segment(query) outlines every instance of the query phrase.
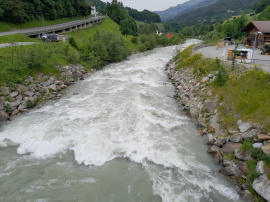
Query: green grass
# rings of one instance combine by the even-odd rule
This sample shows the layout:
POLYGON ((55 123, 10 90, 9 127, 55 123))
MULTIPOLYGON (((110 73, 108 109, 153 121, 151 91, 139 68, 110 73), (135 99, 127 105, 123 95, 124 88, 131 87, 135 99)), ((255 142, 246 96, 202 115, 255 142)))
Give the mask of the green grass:
POLYGON ((41 40, 39 39, 34 39, 22 34, 12 34, 14 35, 0 36, 0 44, 6 43, 19 42, 41 42, 41 40))
POLYGON ((240 149, 244 151, 252 150, 253 149, 251 141, 248 139, 246 139, 243 143, 243 144, 240 149))
POLYGON ((231 114, 235 113, 240 114, 242 119, 258 124, 264 127, 266 131, 270 131, 270 74, 266 73, 262 71, 254 70, 249 71, 237 73, 234 72, 230 73, 229 79, 227 83, 224 87, 220 88, 216 88, 215 90, 227 105, 233 108, 231 114))
MULTIPOLYGON (((10 31, 19 29, 23 29, 30 28, 39 27, 43 26, 43 21, 41 20, 37 21, 33 21, 22 24, 12 24, 4 22, 0 22, 0 32, 10 31)), ((46 26, 63 23, 72 21, 84 19, 86 17, 82 17, 83 16, 79 17, 69 18, 64 18, 51 21, 44 20, 44 26, 46 26)))
MULTIPOLYGON (((93 37, 97 32, 108 31, 121 34, 119 25, 112 20, 108 17, 101 22, 101 23, 93 25, 93 26, 82 30, 78 30, 70 33, 65 34, 68 35, 69 35, 75 38, 76 41, 81 42, 84 40, 89 37, 93 37)), ((138 49, 138 45, 131 42, 131 38, 132 40, 133 36, 127 36, 129 37, 124 36, 123 37, 127 44, 129 50, 132 51, 137 51, 138 49)))
POLYGON ((96 24, 95 24, 91 27, 85 29, 79 30, 69 33, 68 33, 65 35, 69 35, 75 38, 76 41, 81 41, 89 37, 90 37, 94 36, 97 32, 101 32, 105 30, 108 31, 112 32, 121 33, 119 29, 120 29, 118 24, 116 23, 108 17, 101 22, 102 23, 96 24))

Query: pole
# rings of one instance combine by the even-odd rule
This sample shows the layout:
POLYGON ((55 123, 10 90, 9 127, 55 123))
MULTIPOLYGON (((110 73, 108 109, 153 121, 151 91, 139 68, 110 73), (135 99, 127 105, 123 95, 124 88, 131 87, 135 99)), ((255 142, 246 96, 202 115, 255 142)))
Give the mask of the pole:
POLYGON ((257 38, 258 32, 256 32, 254 43, 252 54, 252 56, 251 61, 253 65, 254 63, 254 62, 253 58, 256 44, 256 40, 257 38))

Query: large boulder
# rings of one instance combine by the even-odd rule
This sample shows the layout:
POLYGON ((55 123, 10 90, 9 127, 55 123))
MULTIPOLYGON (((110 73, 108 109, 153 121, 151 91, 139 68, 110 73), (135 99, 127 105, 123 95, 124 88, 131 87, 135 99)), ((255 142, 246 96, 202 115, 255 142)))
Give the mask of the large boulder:
POLYGON ((238 143, 242 141, 242 136, 240 135, 234 135, 230 136, 230 139, 229 139, 231 142, 238 143))
POLYGON ((244 133, 250 130, 251 128, 252 130, 252 125, 251 124, 247 122, 243 122, 240 120, 237 121, 238 127, 241 133, 244 133))
POLYGON ((225 169, 230 177, 231 176, 233 175, 236 176, 241 176, 242 172, 238 167, 238 165, 237 167, 234 163, 226 167, 225 168, 225 169))
POLYGON ((263 175, 262 175, 254 180, 252 185, 254 190, 261 196, 268 201, 270 201, 270 182, 265 174, 263 175))
POLYGON ((235 158, 236 158, 240 160, 249 161, 253 160, 253 158, 251 156, 251 152, 249 151, 243 151, 239 149, 236 149, 234 154, 235 158))
POLYGON ((220 147, 226 143, 227 139, 228 138, 222 137, 221 137, 217 138, 217 140, 213 143, 217 146, 220 147))
POLYGON ((256 129, 251 129, 253 130, 243 133, 242 136, 245 140, 246 139, 252 138, 257 135, 256 129))
POLYGON ((220 148, 214 145, 213 145, 208 149, 208 153, 214 154, 219 152, 220 148))
POLYGON ((0 121, 5 121, 9 120, 9 114, 5 112, 1 111, 0 112, 0 121))
POLYGON ((22 93, 23 92, 29 91, 29 88, 23 85, 19 85, 17 88, 18 91, 22 93))
POLYGON ((260 134, 259 133, 258 138, 260 141, 265 141, 270 140, 270 135, 266 134, 260 134))
POLYGON ((12 98, 16 98, 14 97, 18 96, 19 93, 16 91, 13 92, 9 95, 11 99, 12 98))
POLYGON ((270 155, 270 144, 269 143, 265 145, 261 147, 261 148, 265 154, 270 155))
POLYGON ((10 93, 10 88, 8 87, 1 87, 1 92, 5 94, 5 95, 9 95, 10 93))
POLYGON ((257 163, 256 170, 260 175, 263 175, 264 173, 264 167, 265 163, 262 161, 260 161, 257 163))
POLYGON ((224 156, 225 156, 234 152, 236 148, 237 149, 241 149, 239 148, 243 145, 240 143, 235 143, 229 142, 227 143, 220 149, 220 153, 224 156))

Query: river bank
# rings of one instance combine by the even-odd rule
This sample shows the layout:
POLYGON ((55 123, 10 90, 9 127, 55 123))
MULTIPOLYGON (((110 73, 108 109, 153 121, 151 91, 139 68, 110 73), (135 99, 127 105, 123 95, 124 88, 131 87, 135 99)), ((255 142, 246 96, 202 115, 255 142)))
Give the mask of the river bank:
MULTIPOLYGON (((175 87, 175 97, 181 105, 181 110, 187 113, 197 124, 198 130, 204 141, 209 147, 208 152, 214 156, 214 162, 221 166, 220 172, 235 184, 239 185, 239 191, 245 201, 255 200, 262 200, 261 195, 265 200, 270 201, 270 182, 268 178, 269 172, 268 168, 263 160, 258 160, 258 157, 254 155, 255 151, 263 151, 265 156, 270 155, 269 149, 270 147, 270 135, 261 127, 252 123, 241 121, 241 117, 238 113, 234 115, 235 122, 237 122, 237 127, 233 128, 226 128, 223 123, 224 114, 220 111, 220 107, 226 106, 226 103, 222 102, 217 94, 212 90, 211 85, 215 80, 219 71, 210 71, 204 76, 198 76, 198 73, 193 68, 188 66, 175 70, 177 61, 171 60, 166 66, 165 70, 169 78, 175 87)), ((240 73, 245 73, 246 70, 242 69, 240 73)), ((195 46, 193 50, 197 50, 195 46)))

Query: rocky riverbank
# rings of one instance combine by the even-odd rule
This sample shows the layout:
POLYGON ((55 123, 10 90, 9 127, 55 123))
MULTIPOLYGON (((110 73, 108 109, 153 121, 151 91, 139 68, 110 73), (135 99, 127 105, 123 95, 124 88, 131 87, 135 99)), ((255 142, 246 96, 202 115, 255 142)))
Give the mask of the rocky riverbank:
POLYGON ((81 65, 68 65, 64 66, 58 67, 58 69, 61 73, 59 77, 53 76, 44 75, 43 73, 38 74, 35 78, 30 76, 23 82, 18 85, 10 83, 0 87, 0 126, 17 115, 28 112, 28 110, 34 107, 38 104, 43 103, 48 100, 53 99, 53 100, 61 98, 63 89, 79 80, 83 80, 84 76, 87 72, 85 68, 81 65))
POLYGON ((249 190, 253 189, 266 200, 270 202, 270 188, 269 173, 265 173, 265 163, 262 161, 258 161, 256 168, 256 178, 253 182, 249 182, 250 169, 247 162, 256 162, 252 155, 251 151, 245 149, 245 140, 250 140, 253 148, 261 148, 265 155, 270 155, 270 134, 262 130, 264 129, 251 123, 241 121, 238 114, 234 115, 238 128, 224 129, 222 125, 222 121, 217 107, 224 104, 219 102, 218 94, 214 96, 209 84, 214 81, 218 72, 214 71, 202 78, 195 76, 192 68, 181 68, 177 71, 174 70, 175 64, 172 59, 166 66, 166 72, 169 78, 175 87, 175 97, 181 105, 181 110, 190 116, 197 123, 198 129, 205 143, 209 145, 208 153, 213 155, 215 163, 221 165, 220 172, 229 178, 233 183, 238 184, 240 188, 239 191, 248 202, 254 198, 249 190))

